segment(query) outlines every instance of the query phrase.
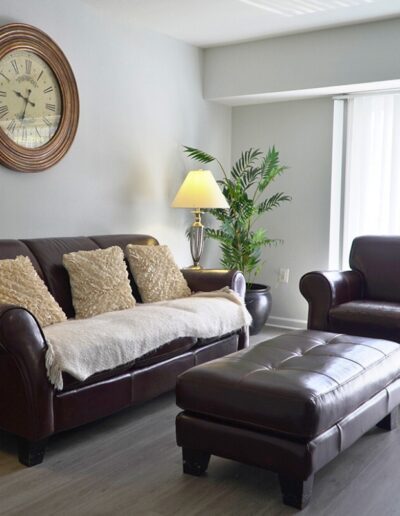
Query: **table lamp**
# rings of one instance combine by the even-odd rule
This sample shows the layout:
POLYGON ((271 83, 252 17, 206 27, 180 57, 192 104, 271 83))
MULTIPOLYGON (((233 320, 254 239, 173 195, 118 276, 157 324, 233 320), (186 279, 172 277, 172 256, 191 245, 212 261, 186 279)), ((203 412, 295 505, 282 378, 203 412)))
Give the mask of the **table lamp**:
POLYGON ((195 219, 191 227, 190 236, 190 248, 193 261, 193 265, 191 268, 201 269, 199 263, 204 245, 204 227, 201 220, 202 209, 217 208, 228 209, 229 205, 225 197, 222 193, 211 171, 201 169, 189 171, 186 177, 178 191, 171 206, 175 208, 192 208, 195 219))

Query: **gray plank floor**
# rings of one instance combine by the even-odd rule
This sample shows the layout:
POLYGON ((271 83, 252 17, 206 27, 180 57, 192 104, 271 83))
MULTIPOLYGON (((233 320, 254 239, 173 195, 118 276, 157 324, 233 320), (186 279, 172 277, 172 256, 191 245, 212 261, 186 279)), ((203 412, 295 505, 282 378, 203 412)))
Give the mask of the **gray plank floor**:
MULTIPOLYGON (((168 516, 233 515, 290 515, 299 512, 281 504, 280 492, 276 475, 260 469, 213 457, 206 476, 199 478, 182 475, 180 450, 175 446, 174 421, 177 411, 172 393, 137 408, 132 409, 73 431, 55 436, 51 439, 44 463, 33 468, 25 468, 18 463, 16 455, 16 442, 12 436, 0 432, 0 515, 7 515, 129 515, 168 516)), ((373 429, 317 475, 311 505, 300 514, 309 515, 393 516, 400 515, 400 431, 387 432, 377 429, 373 429)), ((270 329, 252 341, 280 333, 270 329)))

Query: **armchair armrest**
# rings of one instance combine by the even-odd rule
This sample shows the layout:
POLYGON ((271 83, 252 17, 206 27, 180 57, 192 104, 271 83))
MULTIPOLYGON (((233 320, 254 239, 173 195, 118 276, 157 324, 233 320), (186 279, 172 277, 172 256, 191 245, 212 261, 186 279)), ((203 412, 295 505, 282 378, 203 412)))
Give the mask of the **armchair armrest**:
POLYGON ((356 271, 336 271, 322 272, 316 271, 305 274, 300 281, 300 291, 307 301, 309 306, 308 319, 308 328, 316 330, 329 331, 329 313, 330 309, 338 305, 354 300, 363 298, 364 288, 364 280, 362 274, 356 271))
POLYGON ((243 299, 246 292, 246 282, 242 272, 235 270, 211 269, 189 269, 182 269, 182 272, 191 290, 195 292, 198 291, 208 291, 217 290, 227 286, 239 294, 243 299))
MULTIPOLYGON (((241 271, 235 270, 211 269, 192 269, 182 269, 182 272, 187 282, 190 289, 195 292, 198 291, 208 291, 217 290, 227 286, 237 293, 241 297, 244 299, 246 291, 246 281, 241 271)), ((238 350, 243 349, 249 346, 249 328, 242 328, 239 333, 238 350)))
POLYGON ((0 304, 0 427, 27 439, 34 441, 41 439, 54 432, 53 403, 53 389, 47 377, 45 358, 47 347, 41 328, 32 314, 23 308, 12 305, 0 304))

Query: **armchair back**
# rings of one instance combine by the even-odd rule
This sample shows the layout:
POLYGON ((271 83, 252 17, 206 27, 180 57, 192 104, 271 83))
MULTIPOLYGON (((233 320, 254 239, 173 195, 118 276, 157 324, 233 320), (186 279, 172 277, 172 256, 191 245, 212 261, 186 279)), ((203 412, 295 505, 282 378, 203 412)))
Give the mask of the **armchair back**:
POLYGON ((349 262, 351 269, 360 272, 364 279, 364 298, 377 301, 400 302, 400 236, 362 236, 354 239, 351 248, 349 262))

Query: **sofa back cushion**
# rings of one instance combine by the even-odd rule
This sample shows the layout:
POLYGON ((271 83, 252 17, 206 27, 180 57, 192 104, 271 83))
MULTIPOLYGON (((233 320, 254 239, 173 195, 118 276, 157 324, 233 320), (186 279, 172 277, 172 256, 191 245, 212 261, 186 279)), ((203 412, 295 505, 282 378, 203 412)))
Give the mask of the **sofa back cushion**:
POLYGON ((18 256, 25 256, 30 258, 31 262, 39 276, 43 279, 43 272, 36 258, 29 248, 20 240, 6 239, 0 239, 0 260, 7 259, 14 259, 18 256))
POLYGON ((392 236, 362 236, 354 239, 350 253, 350 258, 349 260, 351 269, 356 270, 362 273, 365 279, 365 299, 380 300, 396 302, 400 302, 400 237, 392 236))

